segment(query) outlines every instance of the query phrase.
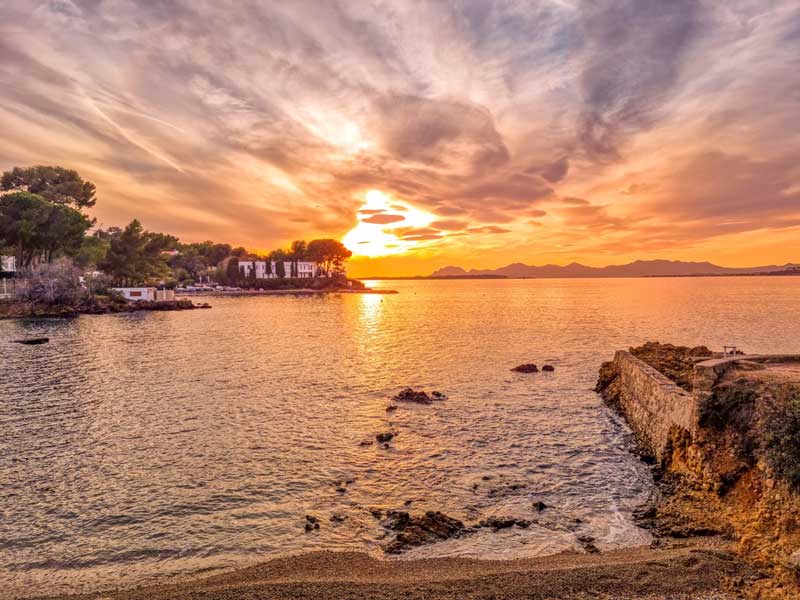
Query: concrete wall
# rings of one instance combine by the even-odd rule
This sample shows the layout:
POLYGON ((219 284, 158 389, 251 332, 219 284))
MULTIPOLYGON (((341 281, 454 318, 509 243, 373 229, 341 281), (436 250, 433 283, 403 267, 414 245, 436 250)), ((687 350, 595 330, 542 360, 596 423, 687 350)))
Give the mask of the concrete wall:
POLYGON ((697 403, 692 394, 680 388, 658 371, 626 351, 617 351, 614 360, 618 372, 619 390, 618 409, 626 419, 634 433, 641 448, 650 454, 659 462, 664 458, 668 444, 670 430, 676 426, 684 429, 691 434, 695 434, 697 421, 697 403))

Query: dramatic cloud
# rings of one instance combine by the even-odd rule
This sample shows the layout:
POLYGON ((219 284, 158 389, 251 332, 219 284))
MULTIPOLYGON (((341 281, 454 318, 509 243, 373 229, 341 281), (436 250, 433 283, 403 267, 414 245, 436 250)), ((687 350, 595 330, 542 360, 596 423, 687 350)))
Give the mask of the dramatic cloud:
POLYGON ((99 186, 95 215, 103 226, 120 225, 137 216, 151 229, 173 232, 188 240, 213 239, 267 249, 300 237, 335 236, 350 242, 356 254, 374 258, 353 262, 353 269, 404 274, 449 263, 486 268, 517 260, 606 262, 660 256, 750 262, 800 260, 785 240, 800 233, 797 116, 800 112, 800 7, 794 0, 718 2, 703 0, 546 0, 482 2, 305 0, 225 3, 212 0, 5 0, 0 6, 0 171, 15 165, 58 164, 76 169, 99 186))

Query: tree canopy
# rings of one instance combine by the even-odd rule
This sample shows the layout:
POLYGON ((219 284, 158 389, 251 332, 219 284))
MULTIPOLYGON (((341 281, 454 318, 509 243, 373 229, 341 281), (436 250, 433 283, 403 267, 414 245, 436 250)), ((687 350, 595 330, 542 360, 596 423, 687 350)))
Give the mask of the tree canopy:
POLYGON ((316 239, 308 243, 306 254, 306 258, 311 261, 318 263, 325 274, 340 273, 344 271, 344 262, 352 256, 352 252, 345 247, 340 241, 333 239, 316 239))
POLYGON ((4 191, 24 191, 39 195, 46 200, 55 204, 71 206, 80 209, 92 207, 96 202, 96 189, 94 184, 84 180, 76 171, 55 166, 44 166, 40 165, 26 168, 16 167, 9 171, 4 172, 0 180, 0 188, 4 191))
POLYGON ((109 247, 105 258, 98 266, 114 279, 115 283, 124 286, 129 286, 146 284, 155 279, 163 278, 169 271, 165 251, 175 247, 179 241, 173 236, 145 231, 138 220, 134 220, 118 234, 111 238, 109 247))
POLYGON ((0 246, 6 246, 13 249, 19 269, 28 269, 42 261, 48 262, 59 255, 74 256, 80 249, 86 232, 91 225, 91 221, 83 214, 71 207, 52 203, 41 196, 28 192, 15 192, 0 196, 0 246))

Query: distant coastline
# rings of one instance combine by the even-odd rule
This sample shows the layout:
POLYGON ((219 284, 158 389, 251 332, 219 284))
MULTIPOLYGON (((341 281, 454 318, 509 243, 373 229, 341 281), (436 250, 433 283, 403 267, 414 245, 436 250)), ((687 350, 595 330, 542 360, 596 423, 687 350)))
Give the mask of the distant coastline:
POLYGON ((627 264, 592 267, 573 262, 567 265, 557 265, 551 264, 538 266, 515 263, 496 269, 472 269, 468 271, 460 267, 452 266, 441 268, 429 275, 402 277, 359 277, 358 280, 391 279, 539 279, 566 278, 628 278, 651 277, 704 277, 727 276, 783 276, 800 275, 800 263, 788 263, 784 265, 774 265, 747 267, 724 267, 708 262, 696 262, 661 260, 638 260, 627 264))
POLYGON ((608 279, 613 278, 617 279, 632 278, 704 278, 727 277, 764 277, 771 276, 775 277, 800 276, 800 268, 782 271, 735 273, 701 274, 627 275, 577 275, 569 276, 565 275, 519 276, 493 275, 444 275, 438 276, 434 275, 420 276, 371 276, 354 278, 360 281, 389 280, 519 280, 542 279, 608 279))

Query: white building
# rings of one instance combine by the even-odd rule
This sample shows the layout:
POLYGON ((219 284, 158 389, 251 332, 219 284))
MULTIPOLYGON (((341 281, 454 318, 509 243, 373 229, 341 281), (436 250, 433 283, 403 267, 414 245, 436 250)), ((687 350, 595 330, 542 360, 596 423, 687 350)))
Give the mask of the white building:
MULTIPOLYGON (((243 277, 253 277, 256 279, 274 279, 279 277, 278 272, 278 261, 264 261, 238 260, 239 270, 243 277)), ((318 268, 316 262, 304 261, 300 261, 296 263, 292 261, 283 261, 284 277, 313 278, 317 274, 318 268), (293 269, 296 264, 297 268, 297 273, 293 274, 293 269)))
POLYGON ((111 288, 115 291, 120 293, 126 300, 133 301, 170 301, 175 300, 175 294, 174 290, 159 290, 154 287, 127 287, 123 288, 111 288))
POLYGON ((14 273, 16 270, 16 262, 15 257, 11 256, 6 256, 0 255, 0 273, 14 273))

